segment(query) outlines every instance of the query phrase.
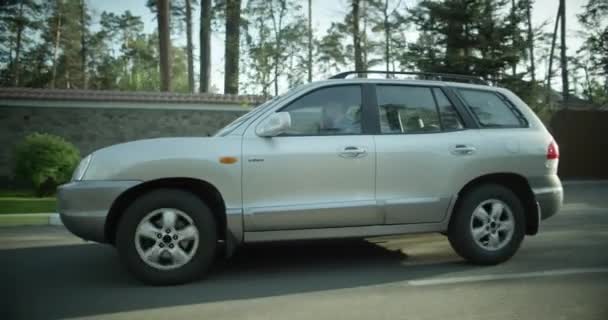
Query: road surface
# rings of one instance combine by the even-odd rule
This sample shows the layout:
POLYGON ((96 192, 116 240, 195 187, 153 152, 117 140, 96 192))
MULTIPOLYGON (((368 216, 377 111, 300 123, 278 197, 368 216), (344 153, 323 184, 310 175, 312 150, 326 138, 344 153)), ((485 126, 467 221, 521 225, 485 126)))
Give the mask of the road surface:
POLYGON ((0 229, 0 319, 51 319, 64 318, 155 319, 392 319, 608 319, 608 183, 584 183, 566 185, 566 206, 559 214, 544 223, 539 235, 526 238, 521 249, 512 260, 498 266, 482 267, 468 265, 454 254, 444 236, 434 234, 370 239, 366 241, 333 241, 264 245, 242 249, 232 260, 218 262, 206 279, 190 284, 172 287, 146 287, 131 278, 122 267, 114 250, 109 246, 82 242, 60 227, 21 227, 0 229))

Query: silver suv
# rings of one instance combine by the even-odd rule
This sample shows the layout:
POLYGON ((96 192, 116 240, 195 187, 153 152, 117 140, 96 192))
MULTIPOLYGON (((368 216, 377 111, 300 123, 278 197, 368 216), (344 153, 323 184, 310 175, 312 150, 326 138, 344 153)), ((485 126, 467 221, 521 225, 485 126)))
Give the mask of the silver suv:
POLYGON ((557 172, 559 153, 557 144, 538 118, 520 98, 504 88, 459 82, 466 77, 429 74, 416 74, 429 80, 412 80, 349 78, 345 72, 328 80, 303 85, 267 102, 232 122, 212 137, 167 138, 144 140, 115 145, 96 151, 82 160, 70 182, 58 188, 59 210, 64 224, 71 232, 85 239, 114 245, 128 269, 139 279, 150 284, 173 284, 191 281, 204 273, 219 252, 228 257, 243 243, 309 239, 358 238, 386 235, 437 232, 445 234, 456 252, 470 262, 478 264, 496 264, 513 257, 525 235, 536 235, 541 221, 555 214, 562 204, 563 190, 557 172))

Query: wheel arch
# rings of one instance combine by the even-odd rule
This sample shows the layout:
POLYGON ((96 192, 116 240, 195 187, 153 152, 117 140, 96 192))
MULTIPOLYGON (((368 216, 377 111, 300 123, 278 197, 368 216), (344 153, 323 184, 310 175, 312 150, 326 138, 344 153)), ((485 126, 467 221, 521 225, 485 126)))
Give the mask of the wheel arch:
POLYGON ((221 194, 217 188, 208 182, 203 180, 190 178, 177 177, 175 178, 166 178, 151 180, 137 185, 125 191, 115 199, 109 211, 104 228, 104 235, 107 242, 111 244, 115 244, 116 231, 121 218, 124 212, 133 201, 140 196, 155 189, 164 188, 173 188, 191 192, 200 198, 211 210, 216 220, 218 229, 218 236, 220 240, 225 240, 227 227, 226 206, 221 194))
POLYGON ((465 184, 458 193, 458 197, 453 209, 453 210, 457 210, 462 200, 462 196, 474 188, 481 185, 491 183, 502 185, 515 193, 517 197, 521 200, 524 207, 526 220, 526 235, 535 235, 538 231, 539 226, 538 215, 538 208, 534 194, 527 179, 523 176, 519 174, 505 172, 503 173, 496 173, 486 174, 475 178, 465 184))

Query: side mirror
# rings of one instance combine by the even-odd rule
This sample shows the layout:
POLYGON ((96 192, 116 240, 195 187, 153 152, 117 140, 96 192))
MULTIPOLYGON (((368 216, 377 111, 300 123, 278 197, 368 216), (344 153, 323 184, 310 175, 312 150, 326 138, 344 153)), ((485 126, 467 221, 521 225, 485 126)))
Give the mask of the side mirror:
POLYGON ((274 113, 261 122, 256 129, 256 134, 261 137, 273 137, 283 133, 287 131, 291 126, 291 118, 289 112, 278 112, 274 113))

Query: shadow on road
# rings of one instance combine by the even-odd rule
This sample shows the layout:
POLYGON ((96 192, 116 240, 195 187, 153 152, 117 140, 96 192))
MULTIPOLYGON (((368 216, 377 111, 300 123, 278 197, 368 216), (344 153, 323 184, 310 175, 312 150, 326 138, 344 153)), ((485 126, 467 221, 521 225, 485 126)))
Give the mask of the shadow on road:
POLYGON ((8 266, 8 274, 2 271, 2 285, 10 287, 1 291, 9 295, 3 299, 8 305, 9 319, 56 318, 75 317, 170 306, 185 305, 227 300, 257 298, 316 291, 357 287, 407 280, 415 277, 432 276, 473 267, 460 262, 439 263, 417 267, 401 264, 408 257, 398 251, 391 251, 364 241, 317 242, 281 244, 248 247, 241 250, 230 260, 218 262, 204 280, 180 286, 168 287, 153 287, 145 286, 131 278, 120 264, 115 250, 108 246, 93 244, 17 249, 0 251, 0 260, 3 270, 8 266))

